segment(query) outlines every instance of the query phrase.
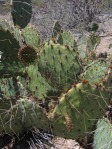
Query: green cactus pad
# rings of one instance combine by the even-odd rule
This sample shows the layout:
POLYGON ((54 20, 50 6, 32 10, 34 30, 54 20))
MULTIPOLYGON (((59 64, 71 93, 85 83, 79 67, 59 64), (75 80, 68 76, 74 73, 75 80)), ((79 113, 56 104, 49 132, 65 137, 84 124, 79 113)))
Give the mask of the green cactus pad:
POLYGON ((30 21, 32 14, 32 4, 31 0, 12 0, 11 8, 11 12, 13 20, 13 22, 15 26, 19 26, 19 28, 25 28, 30 21))
POLYGON ((81 73, 81 78, 82 80, 85 79, 89 81, 89 83, 93 84, 97 83, 98 84, 102 84, 104 80, 107 76, 107 74, 109 70, 110 63, 105 61, 99 60, 95 61, 94 60, 91 64, 90 63, 88 67, 82 75, 81 73))
POLYGON ((1 28, 2 28, 6 31, 8 31, 12 33, 14 30, 14 29, 9 23, 7 20, 2 20, 1 22, 0 20, 0 24, 1 28))
POLYGON ((19 42, 14 35, 14 29, 11 27, 10 26, 6 21, 2 21, 0 24, 0 78, 2 75, 2 78, 4 74, 13 74, 19 72, 20 72, 21 68, 23 68, 23 65, 22 64, 17 57, 20 46, 19 42))
POLYGON ((56 38, 58 34, 62 33, 63 31, 61 26, 59 22, 60 21, 56 21, 53 28, 52 34, 52 38, 56 38))
POLYGON ((99 29, 99 25, 97 23, 93 22, 89 23, 88 25, 85 29, 89 32, 95 32, 99 29))
POLYGON ((79 54, 81 58, 85 58, 87 55, 87 44, 88 36, 84 34, 83 35, 82 34, 77 42, 79 54))
POLYGON ((33 27, 29 26, 27 27, 22 30, 22 34, 26 44, 31 46, 36 49, 37 49, 38 52, 39 48, 39 47, 41 43, 40 40, 39 36, 36 29, 33 27))
POLYGON ((0 94, 2 101, 5 97, 5 99, 15 98, 14 99, 16 98, 23 97, 27 95, 27 92, 23 85, 15 78, 13 77, 9 78, 5 78, 0 80, 0 88, 1 96, 0 94))
POLYGON ((18 80, 30 91, 33 93, 30 93, 36 96, 36 97, 41 98, 43 99, 46 95, 48 91, 53 90, 51 87, 41 75, 38 70, 37 64, 33 64, 35 65, 31 65, 27 67, 26 66, 25 74, 21 75, 23 76, 18 76, 18 80))
POLYGON ((32 101, 35 99, 31 98, 29 99, 27 98, 20 98, 20 99, 16 101, 16 99, 5 99, 0 101, 0 133, 16 134, 24 132, 26 130, 30 130, 32 128, 41 128, 46 131, 46 130, 50 130, 50 125, 49 121, 42 108, 40 108, 36 102, 37 101, 32 101))
POLYGON ((46 43, 45 44, 42 51, 40 51, 38 59, 38 64, 39 70, 41 74, 47 81, 52 87, 63 90, 64 88, 68 89, 71 85, 71 83, 76 82, 79 74, 80 74, 82 68, 81 67, 81 63, 79 59, 77 51, 73 50, 75 49, 70 48, 67 46, 63 46, 59 44, 56 44, 52 41, 50 41, 46 43))
POLYGON ((0 23, 1 29, 2 27, 5 31, 9 31, 14 37, 17 41, 18 43, 19 41, 19 47, 21 45, 22 46, 23 45, 22 40, 23 40, 21 35, 21 31, 16 27, 13 26, 11 22, 10 24, 7 20, 2 20, 0 23))
POLYGON ((106 92, 104 88, 99 88, 95 86, 91 86, 88 82, 84 82, 78 84, 73 87, 66 93, 60 97, 59 103, 55 108, 52 114, 51 113, 51 118, 54 132, 57 136, 71 139, 83 137, 90 131, 92 131, 94 125, 98 118, 100 118, 105 112, 105 108, 107 107, 109 98, 108 96, 108 92, 106 92))
POLYGON ((66 45, 70 47, 74 47, 73 48, 77 49, 77 44, 71 32, 68 31, 64 32, 58 35, 56 40, 58 41, 56 42, 62 45, 66 45))
POLYGON ((83 34, 79 39, 77 42, 79 54, 81 58, 87 58, 92 52, 92 54, 95 53, 95 50, 97 46, 98 46, 100 42, 100 38, 97 34, 93 33, 92 33, 89 35, 83 34))
POLYGON ((94 141, 93 145, 94 149, 112 149, 112 125, 107 118, 105 118, 98 120, 97 127, 97 129, 95 131, 94 137, 94 141))
POLYGON ((101 40, 100 36, 95 33, 91 33, 89 36, 87 43, 87 49, 88 51, 92 51, 92 50, 96 49, 96 48, 99 44, 101 40))
POLYGON ((110 43, 108 48, 111 49, 112 47, 112 43, 110 43))

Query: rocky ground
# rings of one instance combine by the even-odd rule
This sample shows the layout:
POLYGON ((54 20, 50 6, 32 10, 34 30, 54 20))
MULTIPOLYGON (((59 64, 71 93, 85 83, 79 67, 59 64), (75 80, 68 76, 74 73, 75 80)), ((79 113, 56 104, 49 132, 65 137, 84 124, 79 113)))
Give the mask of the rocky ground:
POLYGON ((104 17, 102 23, 98 24, 100 25, 100 31, 104 31, 102 32, 100 32, 101 40, 101 41, 98 47, 97 46, 97 51, 98 53, 102 52, 106 52, 110 54, 112 53, 112 47, 109 45, 112 44, 112 14, 109 16, 108 14, 108 18, 106 21, 106 17, 105 19, 104 17))

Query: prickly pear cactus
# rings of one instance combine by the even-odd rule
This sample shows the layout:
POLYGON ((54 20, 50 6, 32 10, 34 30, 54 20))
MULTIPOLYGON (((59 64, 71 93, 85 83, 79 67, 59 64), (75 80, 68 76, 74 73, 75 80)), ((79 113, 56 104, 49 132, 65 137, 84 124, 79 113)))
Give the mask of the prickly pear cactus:
POLYGON ((20 28, 25 28, 30 21, 32 14, 32 1, 30 0, 12 0, 11 5, 11 12, 13 20, 14 25, 19 27, 20 28))
POLYGON ((108 74, 109 70, 110 72, 109 65, 110 67, 110 62, 99 60, 95 60, 97 61, 94 61, 90 64, 89 64, 87 69, 86 69, 84 73, 81 74, 81 79, 84 80, 84 79, 89 81, 91 84, 95 84, 95 83, 100 85, 103 84, 104 80, 107 78, 108 74))
POLYGON ((90 23, 89 23, 86 29, 88 32, 95 32, 99 29, 99 25, 97 23, 93 22, 92 22, 90 23))
POLYGON ((77 51, 76 51, 72 48, 67 47, 69 46, 63 46, 59 44, 56 44, 52 41, 48 41, 50 42, 46 42, 42 50, 40 51, 38 59, 38 63, 39 71, 43 77, 45 77, 48 83, 53 87, 60 90, 64 90, 65 87, 67 89, 72 85, 70 84, 78 80, 78 76, 80 73, 82 68, 81 66, 81 62, 79 59, 77 51))
POLYGON ((111 45, 110 43, 108 48, 111 49, 112 47, 112 42, 111 45))
POLYGON ((99 119, 97 125, 97 129, 95 131, 94 137, 94 141, 93 145, 94 149, 112 149, 112 125, 108 119, 106 118, 102 118, 104 119, 99 119))
POLYGON ((1 29, 2 27, 5 31, 9 31, 11 35, 12 34, 13 35, 15 39, 19 42, 19 46, 23 46, 23 42, 22 44, 23 40, 21 34, 20 28, 19 30, 18 28, 13 26, 13 25, 10 21, 10 23, 6 20, 1 20, 0 23, 1 29))
POLYGON ((60 21, 56 21, 53 28, 52 34, 52 38, 56 38, 58 34, 62 33, 63 31, 61 26, 59 22, 60 21))
MULTIPOLYGON (((44 44, 41 44, 38 34, 34 27, 26 27, 26 26, 30 20, 32 11, 31 0, 12 0, 12 13, 14 24, 15 26, 19 26, 20 30, 12 28, 7 22, 3 21, 0 25, 0 133, 17 134, 19 134, 32 129, 32 128, 41 129, 45 131, 51 131, 51 127, 54 134, 60 137, 69 138, 75 138, 84 137, 88 132, 93 130, 94 125, 98 119, 105 113, 105 109, 110 101, 112 95, 111 92, 112 91, 111 82, 112 75, 110 63, 99 61, 95 61, 84 68, 81 58, 88 58, 91 51, 94 51, 99 42, 99 37, 95 33, 91 33, 90 36, 87 36, 78 41, 78 48, 73 36, 70 32, 63 32, 58 20, 53 29, 52 40, 50 40, 44 44), (98 82, 105 83, 101 87, 98 82)), ((94 141, 95 147, 99 149, 99 145, 94 141)), ((105 147, 109 149, 110 145, 105 147)), ((97 139, 97 131, 95 134, 97 139)))
POLYGON ((93 32, 93 33, 90 34, 87 42, 87 50, 91 51, 96 49, 96 48, 99 44, 101 40, 100 37, 100 36, 93 32))
POLYGON ((39 106, 39 101, 34 98, 28 91, 26 87, 21 84, 22 83, 15 78, 17 77, 10 77, 12 78, 7 78, 1 79, 0 84, 0 110, 1 108, 0 115, 0 133, 6 133, 11 134, 15 133, 16 134, 24 132, 26 130, 28 130, 35 127, 36 128, 41 128, 44 130, 50 130, 50 123, 46 115, 44 110, 39 106), (36 122, 35 120, 36 118, 36 122))
POLYGON ((71 32, 69 31, 65 31, 65 32, 58 34, 56 39, 57 43, 61 44, 62 45, 66 45, 70 47, 74 47, 73 48, 77 49, 77 44, 71 32))
POLYGON ((13 26, 11 26, 7 20, 0 20, 0 25, 2 29, 3 27, 3 30, 8 31, 12 33, 13 33, 14 29, 13 26))
POLYGON ((54 133, 58 136, 66 138, 78 138, 83 137, 90 131, 92 131, 94 125, 98 118, 100 118, 105 112, 105 108, 107 107, 110 97, 108 97, 108 92, 102 87, 100 88, 95 86, 91 86, 88 82, 82 82, 84 83, 80 83, 71 88, 68 92, 62 95, 59 99, 59 103, 54 109, 53 114, 52 112, 51 117, 54 133))
POLYGON ((35 103, 37 102, 32 100, 34 99, 30 97, 30 98, 25 97, 23 98, 16 99, 10 98, 12 99, 6 99, 0 100, 0 110, 1 108, 0 115, 0 133, 6 133, 11 134, 15 133, 17 136, 19 132, 20 133, 24 132, 26 130, 30 130, 30 129, 35 127, 36 128, 42 128, 44 130, 48 130, 50 129, 50 125, 49 121, 42 108, 37 105, 39 104, 35 103))
POLYGON ((63 31, 61 26, 59 22, 57 22, 59 21, 55 22, 55 24, 53 28, 52 34, 52 38, 54 39, 56 43, 58 43, 62 45, 66 45, 70 47, 72 47, 76 49, 77 49, 77 44, 73 36, 73 34, 69 31, 63 31))
POLYGON ((87 55, 87 48, 86 50, 87 44, 88 36, 84 34, 82 35, 81 35, 77 42, 78 50, 81 58, 85 58, 87 55))
POLYGON ((100 42, 100 38, 97 34, 96 36, 96 33, 91 33, 90 35, 82 34, 77 42, 78 48, 79 53, 81 58, 83 58, 83 59, 88 57, 88 56, 92 57, 90 56, 94 54, 95 56, 95 51, 97 46, 98 46, 100 42))
POLYGON ((26 44, 31 46, 36 49, 38 50, 36 51, 39 51, 39 47, 41 43, 40 40, 37 30, 33 27, 29 26, 27 27, 22 30, 22 34, 25 42, 26 44))
POLYGON ((33 97, 27 97, 28 95, 28 93, 26 89, 17 79, 13 77, 14 78, 5 78, 0 81, 0 110, 1 108, 0 117, 0 133, 6 133, 11 134, 16 133, 14 134, 21 133, 22 133, 26 128, 27 130, 34 127, 40 128, 44 128, 44 126, 46 131, 46 128, 49 128, 49 121, 43 111, 38 105, 38 101, 34 101, 33 97), (44 125, 41 127, 46 120, 46 126, 44 125), (40 122, 39 123, 39 124, 36 123, 40 122), (36 122, 35 120, 36 118, 36 122))
POLYGON ((48 91, 53 90, 51 86, 46 82, 45 78, 43 78, 38 70, 38 68, 37 64, 33 64, 35 65, 31 65, 27 67, 26 68, 26 69, 23 74, 22 76, 18 76, 18 80, 26 87, 24 88, 27 88, 29 92, 30 90, 30 94, 32 94, 32 95, 41 99, 43 99, 46 95, 48 91))
POLYGON ((5 21, 1 21, 0 26, 0 75, 2 78, 4 74, 14 74, 18 72, 20 72, 20 71, 23 67, 22 63, 19 61, 18 57, 17 57, 20 46, 20 44, 18 40, 17 39, 14 34, 14 29, 8 24, 9 23, 5 21))
POLYGON ((17 77, 12 77, 8 78, 4 78, 0 80, 0 94, 1 100, 4 100, 4 98, 7 99, 13 98, 14 100, 15 98, 18 99, 16 98, 27 96, 27 92, 25 88, 16 78, 17 77))

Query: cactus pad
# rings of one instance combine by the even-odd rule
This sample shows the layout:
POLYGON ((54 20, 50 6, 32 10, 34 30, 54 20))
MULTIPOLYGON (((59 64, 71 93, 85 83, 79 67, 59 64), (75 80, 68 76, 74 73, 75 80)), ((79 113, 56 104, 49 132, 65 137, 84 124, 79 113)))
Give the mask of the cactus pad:
POLYGON ((81 70, 81 63, 78 56, 77 51, 76 51, 73 49, 66 46, 61 46, 60 44, 56 44, 52 42, 54 41, 52 41, 45 43, 45 44, 42 51, 40 51, 39 58, 38 57, 38 62, 39 70, 42 76, 46 78, 47 82, 53 87, 55 88, 62 89, 70 87, 73 82, 77 81, 78 75, 80 74, 81 70))
POLYGON ((92 32, 89 36, 87 43, 87 49, 90 51, 96 49, 97 45, 98 46, 100 42, 101 41, 100 36, 96 35, 98 34, 93 33, 92 32))
POLYGON ((44 112, 33 99, 24 98, 20 98, 20 99, 16 101, 16 99, 5 99, 0 101, 0 133, 6 133, 11 134, 15 133, 16 135, 25 131, 26 129, 29 130, 32 128, 43 128, 43 130, 49 130, 50 128, 50 124, 48 119, 44 112))
POLYGON ((11 8, 11 12, 13 20, 13 22, 15 26, 19 26, 19 28, 25 28, 30 21, 32 14, 32 4, 31 0, 12 0, 11 8))
POLYGON ((87 35, 85 34, 81 35, 77 43, 78 47, 78 50, 81 58, 88 58, 86 57, 92 54, 95 54, 95 50, 98 45, 99 45, 100 41, 100 37, 94 33, 89 34, 91 35, 87 35))
POLYGON ((112 149, 112 125, 107 118, 104 118, 99 120, 98 119, 97 128, 95 131, 94 138, 94 144, 93 145, 95 149, 112 149))
POLYGON ((108 92, 106 92, 104 88, 99 88, 95 86, 91 86, 88 82, 84 82, 78 84, 73 87, 66 93, 60 97, 59 103, 55 108, 53 112, 51 117, 54 133, 58 136, 66 138, 78 138, 83 137, 90 131, 92 131, 92 129, 97 119, 105 113, 105 108, 107 107, 109 99, 110 99, 108 96, 108 92))
POLYGON ((7 99, 14 98, 15 99, 16 98, 23 97, 27 95, 27 91, 26 90, 23 86, 15 77, 10 77, 12 78, 5 78, 0 80, 0 88, 1 100, 5 99, 3 98, 7 99))
POLYGON ((51 87, 41 75, 38 70, 37 64, 34 65, 31 65, 27 67, 26 68, 25 72, 22 76, 18 76, 18 80, 31 92, 31 94, 39 98, 42 98, 42 100, 49 90, 53 90, 52 89, 51 87))
POLYGON ((0 76, 4 77, 2 76, 5 74, 13 74, 19 72, 20 72, 21 68, 23 68, 23 65, 22 64, 17 57, 20 46, 19 42, 14 35, 14 29, 11 27, 10 26, 6 21, 2 21, 0 25, 0 76))
POLYGON ((53 28, 52 34, 52 38, 56 38, 58 34, 62 33, 63 31, 61 26, 59 22, 57 21, 56 21, 53 28))
POLYGON ((26 44, 31 46, 36 49, 38 50, 36 51, 40 50, 38 48, 40 44, 40 39, 36 29, 33 27, 29 26, 27 27, 22 30, 22 34, 25 42, 26 44))
POLYGON ((85 79, 89 81, 91 84, 96 84, 94 83, 101 84, 102 84, 104 80, 105 78, 106 80, 107 74, 109 70, 110 63, 105 61, 99 60, 95 60, 97 61, 93 61, 88 67, 86 71, 85 69, 85 72, 81 74, 81 79, 85 79))
POLYGON ((56 42, 62 45, 66 45, 70 47, 72 47, 76 49, 77 49, 77 44, 71 32, 65 31, 67 32, 64 32, 58 35, 56 40, 58 41, 56 42))

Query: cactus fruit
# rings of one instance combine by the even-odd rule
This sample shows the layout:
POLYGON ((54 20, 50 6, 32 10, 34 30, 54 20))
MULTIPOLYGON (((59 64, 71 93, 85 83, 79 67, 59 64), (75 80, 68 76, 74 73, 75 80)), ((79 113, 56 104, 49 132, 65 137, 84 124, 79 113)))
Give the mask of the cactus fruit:
POLYGON ((6 133, 11 134, 15 133, 17 136, 19 132, 20 133, 24 132, 25 130, 29 130, 34 127, 40 129, 38 128, 43 128, 43 130, 50 130, 50 125, 49 121, 42 108, 38 106, 37 102, 35 100, 34 102, 32 97, 28 98, 29 97, 23 97, 25 98, 15 99, 4 99, 0 101, 0 133, 6 133))
POLYGON ((32 14, 32 4, 31 0, 12 0, 11 7, 11 12, 13 20, 14 25, 19 27, 20 28, 25 28, 30 21, 32 14))
POLYGON ((102 86, 101 88, 99 87, 90 85, 89 83, 85 81, 86 82, 80 83, 71 88, 68 92, 61 96, 59 100, 59 104, 55 107, 53 112, 51 114, 51 119, 53 127, 54 134, 55 134, 58 136, 71 139, 76 138, 84 137, 89 131, 92 131, 92 129, 97 119, 101 117, 105 111, 106 106, 107 107, 110 97, 108 97, 108 93, 102 86))
POLYGON ((71 83, 77 81, 78 77, 79 73, 80 74, 82 67, 81 68, 81 63, 79 59, 77 51, 73 49, 68 47, 69 46, 63 46, 59 44, 56 44, 52 41, 48 41, 50 42, 46 42, 43 48, 44 49, 40 51, 38 59, 38 63, 39 71, 44 78, 46 78, 47 82, 53 87, 57 89, 62 90, 65 88, 68 89, 71 85, 71 83))
POLYGON ((63 31, 61 26, 59 22, 60 21, 56 21, 53 28, 52 34, 52 38, 56 38, 58 34, 62 33, 63 31))
POLYGON ((18 54, 18 58, 26 65, 33 63, 37 60, 37 54, 34 48, 30 46, 27 45, 23 47, 19 50, 18 54))
POLYGON ((39 47, 41 43, 39 36, 36 29, 33 27, 29 26, 25 28, 22 30, 22 35, 26 44, 31 46, 36 49, 37 49, 38 52, 39 48, 39 47))
POLYGON ((93 145, 94 149, 112 149, 112 125, 108 119, 106 118, 102 118, 104 119, 99 119, 97 125, 97 129, 95 131, 94 137, 94 141, 93 145))

